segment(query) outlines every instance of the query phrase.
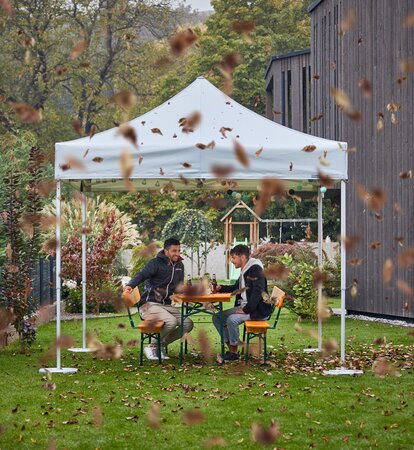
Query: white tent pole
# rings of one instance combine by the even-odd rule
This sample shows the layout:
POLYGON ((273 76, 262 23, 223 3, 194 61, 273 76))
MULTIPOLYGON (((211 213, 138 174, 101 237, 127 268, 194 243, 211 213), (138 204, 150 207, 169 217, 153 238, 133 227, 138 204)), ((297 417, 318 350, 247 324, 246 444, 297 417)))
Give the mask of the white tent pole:
MULTIPOLYGON (((344 239, 341 239, 341 283, 341 344, 340 342, 341 359, 342 365, 345 366, 345 328, 346 294, 346 249, 344 239)), ((346 236, 346 183, 342 179, 341 184, 341 236, 344 237, 346 236)))
POLYGON ((90 350, 86 345, 86 286, 87 288, 86 279, 86 196, 84 188, 84 184, 85 183, 81 182, 81 206, 82 228, 82 290, 82 348, 70 348, 67 350, 74 352, 89 352, 90 350))
POLYGON ((86 349, 86 195, 85 195, 83 183, 82 184, 82 192, 81 196, 82 206, 82 332, 82 347, 86 349))
MULTIPOLYGON (((323 254, 322 250, 323 232, 323 199, 324 195, 319 188, 318 193, 318 267, 320 272, 322 272, 323 264, 323 254)), ((322 349, 322 321, 318 314, 318 350, 321 351, 322 349)), ((321 304, 322 298, 322 283, 320 283, 318 287, 318 304, 321 304)))
MULTIPOLYGON (((321 272, 322 271, 323 263, 322 240, 323 240, 323 210, 322 208, 323 204, 322 202, 324 194, 322 193, 320 187, 318 190, 318 267, 321 272)), ((321 352, 322 348, 322 320, 318 315, 318 348, 308 348, 304 349, 304 352, 321 352)), ((317 299, 318 303, 321 302, 322 292, 322 284, 318 288, 318 297, 317 299)))
POLYGON ((346 184, 344 180, 341 180, 341 237, 342 235, 341 244, 341 341, 340 345, 341 359, 341 367, 336 369, 326 370, 322 373, 326 375, 351 375, 351 376, 363 374, 363 370, 353 369, 347 369, 345 366, 345 311, 346 303, 345 305, 346 283, 346 252, 344 238, 346 235, 346 184))
MULTIPOLYGON (((59 342, 61 331, 61 219, 61 183, 58 179, 56 186, 56 217, 58 218, 56 222, 56 274, 55 272, 56 280, 56 338, 59 342)), ((61 351, 60 346, 57 346, 56 353, 56 366, 59 371, 61 368, 61 351)))
MULTIPOLYGON (((58 343, 59 341, 61 333, 61 181, 57 179, 56 186, 56 266, 55 270, 56 282, 56 339, 58 343)), ((59 344, 56 347, 56 368, 43 368, 38 371, 42 373, 48 372, 53 373, 74 373, 78 370, 74 368, 61 368, 61 350, 59 344)))

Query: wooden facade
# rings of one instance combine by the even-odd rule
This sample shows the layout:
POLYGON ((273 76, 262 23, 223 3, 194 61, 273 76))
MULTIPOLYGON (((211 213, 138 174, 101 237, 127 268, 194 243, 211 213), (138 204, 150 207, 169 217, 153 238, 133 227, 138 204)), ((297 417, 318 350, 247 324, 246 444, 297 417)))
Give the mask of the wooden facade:
POLYGON ((310 124, 309 119, 311 103, 310 92, 311 75, 310 62, 310 49, 306 49, 272 57, 267 69, 265 77, 266 81, 266 117, 280 124, 305 132, 310 132, 310 124))
POLYGON ((398 264, 398 254, 414 246, 414 224, 411 215, 414 208, 413 179, 402 179, 398 174, 414 169, 414 26, 403 26, 405 18, 414 12, 413 0, 366 0, 362 3, 357 0, 317 0, 309 8, 312 23, 310 63, 312 76, 310 118, 321 117, 311 121, 311 134, 348 142, 349 147, 355 147, 357 151, 349 153, 349 180, 347 184, 347 236, 359 236, 360 242, 346 257, 361 260, 359 265, 347 264, 347 287, 357 282, 358 294, 354 299, 347 290, 347 310, 354 312, 414 319, 414 296, 408 289, 414 289, 414 267, 405 268, 398 264), (374 187, 379 187, 386 193, 386 203, 377 215, 362 201, 358 192, 358 186, 371 193, 374 187), (353 111, 360 112, 360 120, 355 113, 352 118, 337 107, 331 95, 331 87, 343 90, 349 97, 353 111), (387 258, 393 262, 393 274, 390 283, 383 283, 383 268, 387 258), (388 110, 393 103, 399 109, 393 114, 388 110), (370 244, 381 243, 375 251, 370 244))

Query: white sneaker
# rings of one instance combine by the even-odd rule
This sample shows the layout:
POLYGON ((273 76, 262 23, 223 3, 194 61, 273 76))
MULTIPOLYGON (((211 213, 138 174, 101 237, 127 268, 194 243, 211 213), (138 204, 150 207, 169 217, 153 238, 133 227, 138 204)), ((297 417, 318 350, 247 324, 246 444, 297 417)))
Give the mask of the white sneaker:
POLYGON ((158 360, 157 348, 153 346, 146 346, 144 349, 144 353, 147 359, 150 360, 158 360))
POLYGON ((165 351, 162 347, 161 349, 161 356, 162 360, 169 360, 170 358, 165 352, 165 351))

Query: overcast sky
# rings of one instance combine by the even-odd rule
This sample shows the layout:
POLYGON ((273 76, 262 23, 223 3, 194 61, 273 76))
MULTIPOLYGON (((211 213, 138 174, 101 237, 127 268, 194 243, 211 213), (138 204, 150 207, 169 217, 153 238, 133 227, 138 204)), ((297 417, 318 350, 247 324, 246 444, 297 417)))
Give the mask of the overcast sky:
POLYGON ((185 1, 188 5, 192 6, 193 9, 197 9, 201 11, 210 10, 212 9, 210 2, 210 0, 185 0, 185 1))

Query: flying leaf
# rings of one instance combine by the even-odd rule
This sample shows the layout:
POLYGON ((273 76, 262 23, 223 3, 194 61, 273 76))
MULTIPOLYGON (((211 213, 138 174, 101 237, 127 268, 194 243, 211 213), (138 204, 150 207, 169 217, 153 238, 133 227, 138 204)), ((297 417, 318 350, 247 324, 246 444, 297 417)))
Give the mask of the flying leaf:
POLYGON ((391 259, 389 258, 387 258, 384 263, 383 268, 383 282, 386 284, 388 284, 391 280, 393 272, 393 263, 391 259))
POLYGON ((234 149, 236 157, 241 164, 245 167, 248 168, 250 165, 250 161, 246 152, 244 148, 238 141, 234 140, 234 149))
POLYGON ((38 123, 42 120, 42 116, 41 112, 30 105, 26 103, 22 102, 9 102, 10 105, 18 116, 21 122, 28 124, 33 124, 38 123))
POLYGON ((120 125, 118 129, 118 133, 122 135, 125 139, 132 143, 138 149, 137 136, 135 129, 132 126, 127 123, 124 123, 120 125))
POLYGON ((152 133, 157 134, 163 135, 163 134, 159 128, 152 128, 151 131, 152 133))
POLYGON ((284 184, 281 180, 276 179, 272 178, 266 178, 262 180, 259 190, 259 198, 256 204, 256 211, 258 215, 261 215, 266 209, 270 202, 272 197, 275 196, 280 199, 286 199, 286 192, 284 184))
POLYGON ((281 263, 278 263, 273 265, 266 268, 263 273, 266 277, 266 278, 274 280, 282 280, 286 279, 289 275, 291 271, 288 267, 281 263))
POLYGON ((194 409, 183 412, 181 422, 187 425, 193 425, 202 423, 205 419, 205 418, 204 414, 199 410, 198 409, 194 409))
POLYGON ((263 146, 259 148, 255 153, 256 157, 259 157, 263 150, 263 146))
POLYGON ((219 131, 225 139, 226 137, 227 139, 227 134, 225 133, 230 132, 232 131, 232 128, 226 127, 221 127, 219 131))
POLYGON ((137 100, 137 96, 133 93, 129 91, 120 91, 119 93, 112 95, 109 99, 109 103, 114 103, 123 108, 127 109, 132 107, 136 104, 137 100))
POLYGON ((3 10, 6 15, 11 16, 13 15, 13 10, 12 5, 10 0, 0 0, 0 6, 3 10))
POLYGON ((307 153, 309 153, 315 151, 317 147, 314 145, 308 145, 304 147, 303 146, 302 151, 303 151, 307 153))
POLYGON ((198 38, 192 29, 188 28, 187 30, 181 31, 172 36, 169 41, 171 49, 173 54, 177 55, 181 55, 185 50, 195 44, 198 38))
POLYGON ((211 172, 218 178, 224 178, 229 176, 234 170, 235 169, 231 166, 224 166, 216 164, 213 164, 211 167, 211 172))
POLYGON ((252 440, 260 444, 268 445, 272 444, 280 437, 280 433, 278 424, 272 419, 269 429, 264 427, 258 423, 253 423, 251 427, 252 440))
POLYGON ((249 35, 254 29, 256 26, 256 22, 253 20, 247 20, 245 21, 235 21, 231 23, 231 26, 232 30, 239 34, 249 35))
POLYGON ((70 59, 73 60, 78 58, 82 53, 85 49, 87 45, 87 40, 81 40, 73 47, 70 53, 70 59))
POLYGON ((96 157, 95 157, 91 160, 96 163, 100 163, 103 162, 104 158, 98 156, 96 157))
POLYGON ((122 177, 125 179, 129 179, 132 173, 133 167, 133 160, 132 155, 129 149, 124 149, 120 156, 119 161, 121 169, 122 177))

